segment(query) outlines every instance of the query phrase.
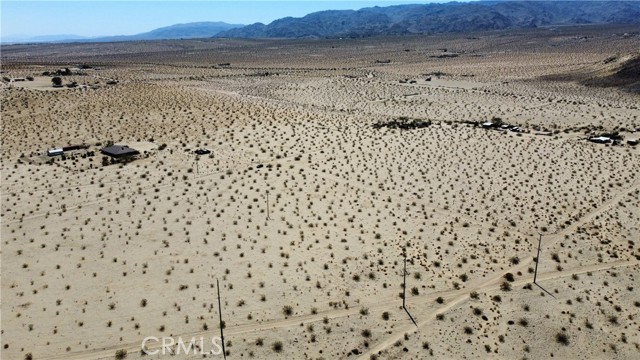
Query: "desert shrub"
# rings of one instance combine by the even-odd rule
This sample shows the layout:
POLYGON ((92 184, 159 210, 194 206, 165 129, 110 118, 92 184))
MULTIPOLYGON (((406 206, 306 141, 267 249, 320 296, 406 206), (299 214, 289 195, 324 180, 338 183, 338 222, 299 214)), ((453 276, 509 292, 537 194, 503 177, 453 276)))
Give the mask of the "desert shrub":
POLYGON ((119 349, 121 350, 117 350, 115 354, 115 359, 117 360, 121 360, 126 358, 127 356, 127 351, 123 349, 119 349))
POLYGON ((567 346, 569 345, 569 338, 567 334, 563 332, 560 332, 556 334, 556 341, 561 344, 567 346))
POLYGON ((500 287, 502 291, 510 291, 511 289, 511 284, 509 282, 505 281, 503 281, 500 287))

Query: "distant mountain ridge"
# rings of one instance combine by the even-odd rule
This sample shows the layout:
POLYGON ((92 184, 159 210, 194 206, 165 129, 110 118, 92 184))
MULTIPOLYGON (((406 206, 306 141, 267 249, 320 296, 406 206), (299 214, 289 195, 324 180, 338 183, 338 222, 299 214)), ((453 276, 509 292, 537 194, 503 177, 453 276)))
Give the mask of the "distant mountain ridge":
POLYGON ((204 38, 209 38, 221 32, 244 26, 237 24, 230 24, 222 22, 196 22, 192 23, 177 24, 152 30, 148 32, 132 35, 109 36, 101 37, 85 37, 74 35, 56 35, 29 37, 7 38, 2 39, 2 43, 16 42, 14 43, 35 42, 108 42, 119 41, 154 40, 177 39, 204 38))
POLYGON ((401 5, 385 7, 373 7, 356 10, 332 10, 312 13, 300 18, 285 17, 274 21, 267 25, 258 23, 221 32, 215 37, 238 38, 314 38, 363 37, 387 35, 400 35, 495 30, 519 28, 531 28, 554 25, 601 24, 640 24, 640 2, 636 1, 479 1, 481 2, 413 5, 401 5))
POLYGON ((237 24, 230 24, 222 22, 192 22, 194 23, 177 24, 160 28, 147 32, 139 34, 126 36, 117 36, 103 37, 92 40, 95 41, 121 41, 144 40, 182 39, 197 38, 208 38, 216 35, 221 32, 244 26, 237 24))

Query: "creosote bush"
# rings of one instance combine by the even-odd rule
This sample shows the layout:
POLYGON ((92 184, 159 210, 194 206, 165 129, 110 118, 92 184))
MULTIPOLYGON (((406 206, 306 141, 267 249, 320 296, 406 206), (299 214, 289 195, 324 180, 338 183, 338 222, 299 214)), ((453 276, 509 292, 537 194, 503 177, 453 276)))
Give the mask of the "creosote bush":
POLYGON ((115 359, 117 360, 121 360, 126 358, 127 356, 127 351, 123 349, 119 349, 121 350, 117 350, 115 354, 115 359))
POLYGON ((277 353, 279 353, 283 351, 283 344, 281 341, 277 341, 272 344, 272 350, 277 353))
POLYGON ((557 342, 563 345, 568 346, 569 344, 569 338, 567 334, 563 332, 560 332, 556 334, 556 342, 557 342))

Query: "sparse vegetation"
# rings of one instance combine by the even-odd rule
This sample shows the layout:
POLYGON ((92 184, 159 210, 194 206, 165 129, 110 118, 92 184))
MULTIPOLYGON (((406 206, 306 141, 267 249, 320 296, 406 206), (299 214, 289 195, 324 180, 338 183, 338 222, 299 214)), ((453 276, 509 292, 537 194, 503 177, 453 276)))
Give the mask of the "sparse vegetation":
POLYGON ((637 353, 637 260, 640 256, 636 235, 640 202, 638 149, 625 141, 637 137, 640 118, 636 93, 582 85, 579 81, 616 73, 637 47, 637 35, 627 27, 594 25, 550 31, 493 31, 480 34, 443 34, 433 37, 323 39, 312 44, 307 40, 175 40, 132 43, 20 45, 2 47, 2 108, 2 225, 2 274, 3 330, 2 359, 111 355, 125 346, 132 357, 145 356, 131 349, 132 339, 190 334, 218 335, 218 315, 222 314, 228 358, 409 358, 505 357, 560 358, 564 356, 633 358, 637 353), (134 159, 113 158, 100 152, 104 146, 127 144, 141 152, 134 159), (621 140, 598 145, 584 139, 600 134, 616 134, 621 140), (534 343, 551 327, 549 347, 534 343), (63 155, 47 156, 48 148, 63 148, 63 155), (412 319, 430 333, 410 330, 412 319), (60 87, 52 87, 51 77, 60 77, 60 87), (81 64, 91 59, 97 62, 86 69, 81 64))
POLYGON ((283 344, 281 341, 277 341, 272 344, 272 350, 277 353, 281 353, 283 350, 283 344))
POLYGON ((119 349, 121 350, 117 350, 115 354, 115 359, 117 360, 121 360, 126 358, 127 356, 127 351, 123 349, 119 349))
POLYGON ((556 342, 557 342, 565 346, 568 346, 569 344, 569 338, 567 334, 563 332, 560 332, 556 334, 556 342))

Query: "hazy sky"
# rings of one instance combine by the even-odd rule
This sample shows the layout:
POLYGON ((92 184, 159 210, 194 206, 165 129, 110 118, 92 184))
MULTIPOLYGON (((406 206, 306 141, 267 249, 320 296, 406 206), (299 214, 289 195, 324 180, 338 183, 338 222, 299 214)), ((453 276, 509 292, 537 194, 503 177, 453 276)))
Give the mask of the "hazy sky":
POLYGON ((211 0, 207 1, 90 1, 10 1, 0 0, 1 37, 70 34, 85 36, 128 35, 149 31, 156 28, 181 23, 204 21, 223 21, 228 23, 247 24, 258 22, 268 23, 276 19, 287 16, 300 17, 315 11, 334 9, 357 9, 365 7, 432 2, 445 2, 424 0, 408 1, 379 1, 373 0, 351 1, 224 1, 211 0))

